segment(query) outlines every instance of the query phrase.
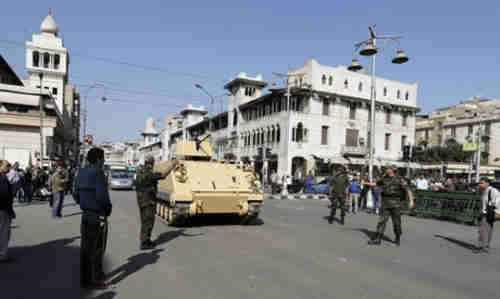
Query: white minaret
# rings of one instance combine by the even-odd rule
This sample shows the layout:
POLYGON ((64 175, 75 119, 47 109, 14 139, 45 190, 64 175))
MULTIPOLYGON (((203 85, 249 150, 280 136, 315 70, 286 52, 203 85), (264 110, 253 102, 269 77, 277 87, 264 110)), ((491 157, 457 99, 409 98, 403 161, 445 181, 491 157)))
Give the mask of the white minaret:
POLYGON ((43 88, 50 91, 55 99, 59 111, 64 114, 64 87, 67 81, 68 73, 69 58, 67 49, 63 45, 63 40, 58 35, 58 28, 49 9, 49 14, 45 18, 40 26, 41 34, 33 34, 32 41, 26 41, 26 69, 29 76, 29 80, 31 87, 40 88, 40 81, 39 74, 43 74, 42 83, 43 88))

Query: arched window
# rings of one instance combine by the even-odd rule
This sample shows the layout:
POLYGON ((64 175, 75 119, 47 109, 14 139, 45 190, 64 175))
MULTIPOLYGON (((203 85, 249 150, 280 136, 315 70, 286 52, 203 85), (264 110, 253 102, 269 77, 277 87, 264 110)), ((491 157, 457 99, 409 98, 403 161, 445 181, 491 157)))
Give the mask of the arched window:
POLYGON ((361 81, 358 86, 358 90, 360 93, 363 89, 363 85, 361 81))
POLYGON ((409 100, 409 94, 407 91, 405 94, 405 100, 409 100))
POLYGON ((385 86, 383 90, 383 95, 384 97, 387 96, 387 89, 385 86))
POLYGON ((59 69, 60 61, 60 56, 59 54, 55 54, 54 57, 54 69, 57 69, 55 70, 59 69))
POLYGON ((322 81, 321 81, 324 86, 326 83, 326 79, 327 81, 326 77, 327 76, 323 74, 322 77, 322 81))
POLYGON ((275 141, 275 127, 273 126, 271 130, 271 143, 274 143, 275 141))
POLYGON ((329 86, 332 86, 333 84, 333 77, 331 76, 329 76, 328 82, 329 86))
POLYGON ((40 57, 40 53, 37 51, 33 51, 32 55, 33 61, 33 63, 32 61, 34 67, 38 67, 39 65, 40 57))
POLYGON ((267 132, 267 141, 266 139, 267 143, 271 143, 271 131, 268 127, 267 132))
POLYGON ((279 125, 277 125, 276 130, 276 142, 279 143, 280 141, 280 129, 279 125))
POLYGON ((400 99, 401 95, 401 94, 400 90, 397 90, 397 99, 400 99))
POLYGON ((349 80, 345 79, 344 84, 344 88, 347 89, 348 87, 348 81, 349 80))
POLYGON ((238 114, 236 109, 234 109, 233 114, 233 126, 236 126, 238 121, 238 114))
POLYGON ((45 68, 49 68, 50 62, 50 54, 48 53, 44 53, 43 56, 43 67, 45 68))

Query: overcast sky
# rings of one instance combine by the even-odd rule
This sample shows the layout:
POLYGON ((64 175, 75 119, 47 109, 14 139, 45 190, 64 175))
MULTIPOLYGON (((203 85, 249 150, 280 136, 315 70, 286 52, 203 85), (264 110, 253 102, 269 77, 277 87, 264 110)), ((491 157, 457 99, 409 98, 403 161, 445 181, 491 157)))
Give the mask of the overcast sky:
MULTIPOLYGON (((176 113, 189 103, 208 106, 207 96, 193 86, 198 82, 215 96, 224 94, 223 84, 241 71, 253 76, 260 73, 271 84, 274 79, 271 72, 286 72, 289 67, 299 67, 309 58, 314 58, 322 64, 332 65, 349 64, 353 54, 353 44, 368 38, 368 26, 376 23, 378 34, 404 34, 401 45, 410 58, 410 62, 402 65, 391 64, 392 48, 377 56, 377 75, 400 81, 419 83, 418 105, 425 112, 474 96, 500 98, 500 48, 499 1, 233 1, 59 1, 5 1, 0 12, 0 53, 20 76, 26 76, 24 47, 9 42, 23 43, 40 30, 40 25, 50 7, 70 55, 70 81, 76 84, 83 95, 90 84, 97 82, 104 83, 105 88, 93 88, 89 94, 89 133, 95 134, 97 141, 137 138, 146 117, 160 118, 169 113, 176 113), (102 96, 119 100, 103 103, 99 100, 102 96)), ((361 63, 367 66, 370 60, 362 59, 361 63)))

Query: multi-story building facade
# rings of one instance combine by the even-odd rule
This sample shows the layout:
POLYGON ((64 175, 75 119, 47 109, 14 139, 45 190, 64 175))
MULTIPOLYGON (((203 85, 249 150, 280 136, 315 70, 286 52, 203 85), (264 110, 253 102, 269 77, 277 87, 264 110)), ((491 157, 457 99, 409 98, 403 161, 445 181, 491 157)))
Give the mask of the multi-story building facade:
POLYGON ((64 47, 62 39, 58 37, 58 28, 50 13, 41 23, 41 34, 33 34, 32 41, 26 42, 26 69, 29 76, 21 81, 5 61, 1 59, 0 81, 1 102, 8 105, 3 105, 5 114, 0 121, 4 125, 9 126, 3 128, 1 142, 3 149, 3 158, 18 160, 22 165, 31 160, 33 165, 37 157, 41 155, 45 166, 52 161, 59 160, 69 163, 74 163, 78 157, 79 135, 78 131, 79 123, 79 96, 74 85, 68 84, 68 67, 69 63, 68 52, 64 47), (43 112, 41 117, 36 111, 40 106, 43 101, 43 112), (41 143, 42 138, 44 151, 40 154, 41 143), (31 137, 21 137, 28 133, 31 137))
MULTIPOLYGON (((279 175, 302 175, 311 170, 320 171, 332 163, 343 163, 362 166, 367 164, 369 140, 370 104, 370 76, 362 72, 349 72, 345 66, 328 66, 319 64, 316 60, 310 59, 302 67, 288 73, 289 97, 286 88, 271 88, 264 94, 264 89, 267 85, 260 75, 252 77, 242 73, 224 86, 231 94, 228 103, 227 111, 207 119, 202 117, 195 111, 197 123, 185 122, 182 129, 170 133, 169 144, 173 144, 177 138, 188 138, 211 131, 211 139, 214 150, 218 158, 228 157, 243 161, 252 161, 258 169, 277 171, 279 175)), ((377 77, 376 97, 375 156, 375 165, 397 164, 402 156, 401 145, 414 144, 415 128, 415 114, 418 110, 417 105, 417 84, 410 84, 377 77)), ((192 115, 193 111, 189 111, 184 116, 192 115)))
POLYGON ((478 132, 481 131, 481 139, 482 159, 490 165, 500 165, 500 100, 496 100, 474 97, 472 97, 455 105, 442 108, 425 115, 421 115, 417 116, 416 128, 415 135, 416 143, 423 146, 442 146, 447 140, 451 138, 461 144, 468 143, 476 143, 478 132))

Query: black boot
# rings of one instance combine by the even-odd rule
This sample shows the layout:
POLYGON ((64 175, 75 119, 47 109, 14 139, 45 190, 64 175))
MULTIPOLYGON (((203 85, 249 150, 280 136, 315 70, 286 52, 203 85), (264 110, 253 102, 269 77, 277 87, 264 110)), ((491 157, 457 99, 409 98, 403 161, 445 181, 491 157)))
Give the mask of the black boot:
POLYGON ((381 240, 382 236, 378 233, 377 233, 374 238, 368 241, 368 245, 379 245, 381 244, 381 240))
POLYGON ((341 223, 341 225, 345 225, 345 220, 344 222, 345 218, 345 215, 341 215, 340 225, 341 223))
POLYGON ((396 246, 400 246, 400 234, 396 234, 395 241, 396 246))
POLYGON ((143 250, 148 250, 153 249, 155 248, 155 244, 150 240, 148 240, 146 241, 141 243, 140 249, 143 250))

